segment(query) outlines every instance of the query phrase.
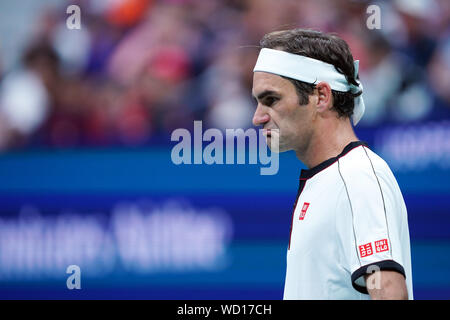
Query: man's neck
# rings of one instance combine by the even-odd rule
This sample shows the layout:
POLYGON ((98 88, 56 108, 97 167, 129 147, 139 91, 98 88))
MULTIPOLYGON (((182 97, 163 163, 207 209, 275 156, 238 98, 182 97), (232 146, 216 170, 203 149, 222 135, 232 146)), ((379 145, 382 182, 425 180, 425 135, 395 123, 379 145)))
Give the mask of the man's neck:
POLYGON ((320 127, 316 131, 313 135, 307 148, 302 152, 296 151, 297 158, 305 164, 308 168, 312 168, 327 160, 340 154, 347 145, 352 142, 358 140, 348 119, 346 120, 342 119, 342 120, 325 123, 320 127))

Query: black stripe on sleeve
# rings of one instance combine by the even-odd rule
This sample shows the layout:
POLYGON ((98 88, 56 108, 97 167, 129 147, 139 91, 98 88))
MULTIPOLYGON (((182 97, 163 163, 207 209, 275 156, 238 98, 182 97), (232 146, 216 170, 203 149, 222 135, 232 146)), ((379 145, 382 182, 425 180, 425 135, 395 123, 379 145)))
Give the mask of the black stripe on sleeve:
POLYGON ((340 167, 340 162, 338 159, 338 170, 346 191, 347 199, 348 199, 351 211, 352 219, 352 226, 354 238, 355 246, 355 253, 359 260, 359 264, 362 265, 360 255, 359 257, 357 246, 357 239, 355 227, 354 218, 353 208, 352 204, 348 191, 347 185, 342 175, 340 167))
POLYGON ((389 246, 388 247, 392 258, 392 244, 390 240, 389 226, 388 223, 386 208, 386 205, 384 197, 383 190, 380 183, 379 179, 377 175, 374 167, 372 161, 369 156, 366 149, 363 146, 363 149, 369 161, 378 184, 382 199, 383 203, 384 214, 385 216, 386 229, 388 237, 389 246))
POLYGON ((406 278, 405 272, 403 266, 393 260, 383 260, 363 266, 352 273, 351 278, 353 288, 360 292, 364 294, 368 294, 367 288, 365 284, 365 280, 363 278, 361 282, 365 285, 358 284, 357 282, 360 278, 368 274, 367 272, 369 267, 373 266, 377 266, 380 271, 395 271, 401 274, 406 278))

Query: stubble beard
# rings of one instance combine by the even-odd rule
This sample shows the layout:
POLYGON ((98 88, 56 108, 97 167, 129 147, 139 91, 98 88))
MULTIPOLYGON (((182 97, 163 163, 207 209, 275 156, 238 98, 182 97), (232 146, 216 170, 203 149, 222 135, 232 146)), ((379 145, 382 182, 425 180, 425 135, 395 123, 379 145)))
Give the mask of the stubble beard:
POLYGON ((269 149, 273 152, 279 153, 280 152, 279 147, 280 147, 279 142, 280 138, 279 131, 278 129, 271 129, 269 134, 266 137, 266 143, 269 149))
POLYGON ((266 136, 266 142, 271 152, 281 153, 287 151, 292 150, 292 147, 290 147, 286 140, 286 137, 284 137, 280 134, 280 130, 278 129, 272 129, 271 132, 270 136, 266 136))

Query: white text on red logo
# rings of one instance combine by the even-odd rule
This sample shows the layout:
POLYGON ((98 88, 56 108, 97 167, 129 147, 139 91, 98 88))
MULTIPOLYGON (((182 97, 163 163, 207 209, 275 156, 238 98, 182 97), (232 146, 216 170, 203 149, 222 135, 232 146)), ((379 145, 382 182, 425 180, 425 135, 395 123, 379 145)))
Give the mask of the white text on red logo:
POLYGON ((366 243, 368 244, 361 245, 359 246, 359 250, 361 258, 372 255, 373 253, 372 244, 370 243, 366 243))
POLYGON ((377 253, 387 251, 389 250, 388 242, 387 239, 383 239, 381 240, 375 241, 375 249, 377 253))
POLYGON ((303 205, 299 218, 299 220, 303 220, 309 207, 310 203, 305 202, 303 205))

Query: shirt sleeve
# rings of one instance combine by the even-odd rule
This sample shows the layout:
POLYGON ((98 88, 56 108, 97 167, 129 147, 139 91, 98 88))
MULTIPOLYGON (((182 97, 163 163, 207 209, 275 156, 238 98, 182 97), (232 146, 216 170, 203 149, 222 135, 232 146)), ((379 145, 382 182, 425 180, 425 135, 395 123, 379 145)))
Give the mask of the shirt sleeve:
POLYGON ((336 208, 336 222, 338 237, 340 242, 342 253, 341 261, 342 267, 350 272, 352 285, 355 289, 362 293, 368 294, 364 276, 378 270, 388 270, 398 272, 405 276, 401 254, 401 250, 392 250, 400 247, 400 227, 396 221, 399 214, 398 196, 396 188, 390 185, 389 179, 383 178, 382 174, 376 173, 367 154, 367 161, 362 161, 355 166, 350 163, 338 163, 338 168, 343 184, 336 208))

